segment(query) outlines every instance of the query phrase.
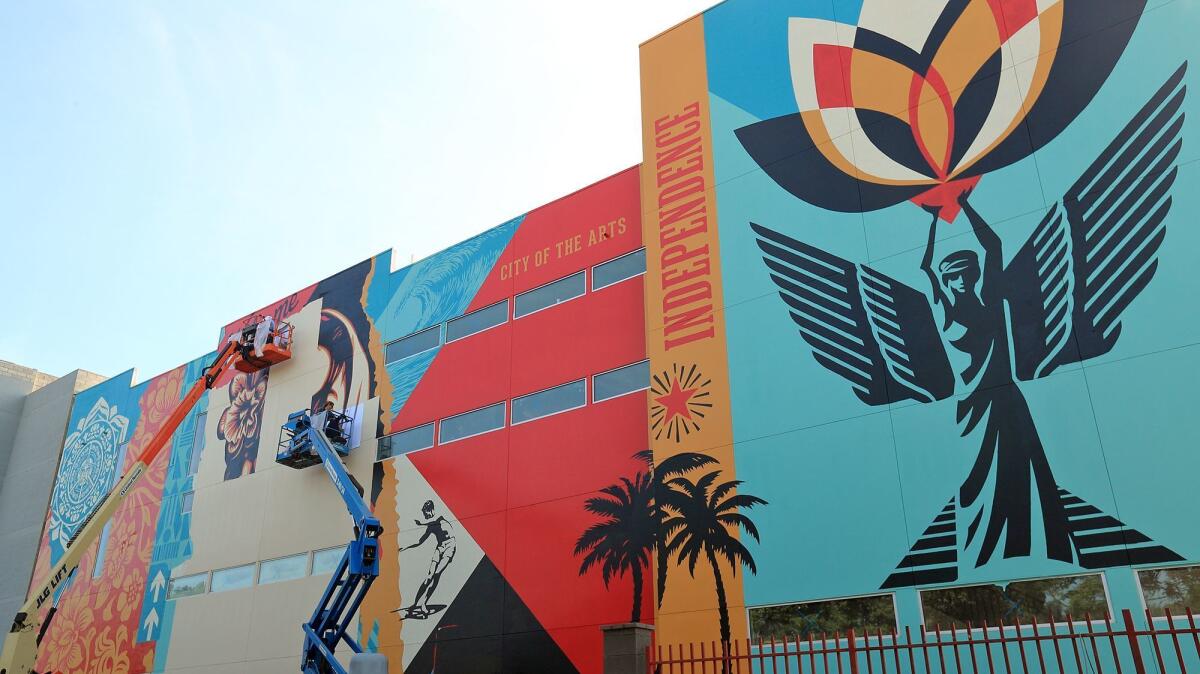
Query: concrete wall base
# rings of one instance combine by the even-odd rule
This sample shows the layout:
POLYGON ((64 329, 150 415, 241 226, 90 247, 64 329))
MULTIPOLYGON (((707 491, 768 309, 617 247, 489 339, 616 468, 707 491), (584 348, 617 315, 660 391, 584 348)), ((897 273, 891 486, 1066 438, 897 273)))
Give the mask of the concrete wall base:
POLYGON ((623 623, 602 626, 604 655, 604 674, 645 674, 648 666, 647 657, 647 649, 651 644, 654 626, 640 623, 623 623))

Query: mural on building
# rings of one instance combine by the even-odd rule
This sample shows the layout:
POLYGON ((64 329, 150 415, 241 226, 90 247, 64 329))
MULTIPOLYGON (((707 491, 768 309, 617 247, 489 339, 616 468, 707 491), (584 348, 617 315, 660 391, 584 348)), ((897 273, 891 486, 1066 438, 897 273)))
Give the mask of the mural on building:
MULTIPOLYGON (((151 560, 163 522, 160 513, 168 461, 160 461, 151 466, 111 522, 97 547, 86 555, 71 580, 60 593, 56 613, 38 655, 38 670, 61 672, 110 672, 120 674, 152 671, 160 626, 157 615, 148 621, 142 610, 147 592, 155 592, 150 574, 151 560)), ((64 452, 73 448, 88 448, 88 459, 74 469, 70 463, 61 467, 55 493, 75 492, 54 501, 35 575, 46 573, 61 552, 51 539, 51 532, 58 528, 60 537, 72 535, 80 522, 71 515, 79 506, 89 513, 159 429, 181 397, 186 366, 182 366, 130 389, 131 372, 80 393, 77 400, 88 407, 76 407, 72 414, 77 431, 68 438, 64 452), (95 490, 89 494, 72 490, 84 487, 95 490)), ((72 449, 72 463, 81 455, 72 449)))
POLYGON ((647 472, 639 471, 632 478, 622 477, 619 483, 603 487, 600 491, 605 495, 587 498, 584 509, 603 520, 590 525, 579 537, 574 546, 574 554, 583 556, 578 573, 583 576, 593 569, 600 571, 603 584, 607 589, 611 580, 629 575, 632 581, 632 604, 630 622, 642 622, 642 603, 645 577, 650 571, 651 557, 656 547, 657 520, 652 477, 647 472))
MULTIPOLYGON (((265 315, 294 324, 294 356, 267 374, 226 376, 205 396, 64 592, 38 666, 68 673, 173 671, 221 665, 197 641, 225 628, 251 651, 275 647, 263 630, 293 630, 269 613, 318 586, 312 556, 344 539, 342 512, 317 472, 291 472, 270 461, 278 426, 290 412, 331 403, 355 417, 348 464, 364 483, 383 526, 381 575, 360 610, 360 641, 390 658, 392 671, 600 671, 600 623, 653 620, 663 643, 747 638, 751 607, 883 594, 903 624, 920 625, 922 590, 1091 573, 1092 598, 1136 607, 1133 571, 1200 560, 1191 532, 1195 431, 1182 422, 1200 402, 1184 373, 1200 366, 1200 315, 1187 311, 1200 287, 1191 271, 1200 233, 1184 224, 1200 211, 1200 192, 1180 188, 1196 169, 1186 95, 1196 10, 1175 2, 1146 11, 1142 0, 934 0, 729 0, 642 46, 644 164, 526 213, 419 262, 395 269, 385 252, 226 325, 221 338, 265 315), (274 586, 259 581, 264 564, 305 556, 306 572, 274 586), (170 592, 170 583, 191 577, 198 596, 170 592), (219 573, 247 584, 213 590, 219 573)), ((129 373, 78 394, 35 572, 43 578, 75 530, 208 361, 203 358, 135 386, 129 373)))
POLYGON ((120 449, 128 439, 129 419, 101 396, 65 440, 59 472, 63 479, 56 482, 52 495, 48 528, 50 540, 60 555, 70 538, 110 489, 120 449))
MULTIPOLYGON (((321 300, 321 312, 318 339, 319 347, 328 360, 326 375, 319 389, 312 393, 310 409, 319 410, 327 402, 333 402, 337 409, 360 412, 367 401, 376 397, 380 382, 381 369, 376 364, 383 358, 379 334, 364 304, 364 298, 371 288, 378 260, 372 257, 316 285, 312 298, 321 300)), ((378 426, 374 430, 382 430, 382 425, 372 424, 367 427, 378 426)), ((358 420, 360 414, 351 414, 358 420)))
MULTIPOLYGON (((645 446, 646 396, 640 391, 600 402, 589 398, 591 376, 644 360, 644 332, 627 318, 642 313, 641 270, 619 282, 599 288, 593 267, 639 249, 637 171, 630 170, 517 218, 392 274, 387 301, 366 298, 385 340, 396 350, 386 366, 392 394, 387 425, 395 456, 383 461, 372 486, 375 511, 387 528, 381 577, 363 607, 363 634, 367 642, 390 657, 396 671, 598 671, 601 666, 599 623, 628 621, 632 606, 651 607, 650 569, 629 561, 623 574, 579 573, 582 556, 575 555, 580 533, 597 522, 588 506, 623 476, 647 471, 644 460, 633 455, 645 446), (577 381, 580 400, 558 414, 526 413, 521 397, 577 381), (566 280, 574 286, 530 311, 522 294, 566 280), (420 347, 406 347, 404 339, 435 335, 420 347)), ((626 545, 617 532, 606 543, 614 547, 626 545)), ((615 560, 602 550, 601 568, 615 560)))
POLYGON ((456 549, 452 523, 443 515, 437 514, 433 501, 427 500, 421 509, 420 518, 412 520, 421 528, 421 535, 415 542, 399 547, 400 552, 419 548, 432 537, 433 541, 433 549, 426 574, 413 596, 413 604, 406 608, 395 609, 405 618, 427 619, 446 607, 444 604, 429 604, 444 572, 453 561, 456 549))
MULTIPOLYGON (((1131 601, 1129 566, 1179 564, 1198 555, 1175 513, 1183 504, 1139 482, 1180 457, 1180 442, 1163 430, 1152 452, 1121 429, 1142 428, 1133 409, 1158 417, 1166 396, 1137 373, 1141 395, 1110 377, 1120 361, 1191 343, 1195 321, 1181 327, 1173 304, 1197 290, 1184 261, 1197 236, 1184 222, 1198 206, 1178 185, 1188 167, 1187 81, 1191 44, 1176 28, 1194 17, 1182 6, 1150 13, 1142 1, 990 0, 805 2, 730 0, 643 45, 644 196, 658 218, 645 222, 650 273, 663 279, 647 296, 647 318, 664 328, 661 344, 649 344, 656 381, 650 423, 656 458, 682 449, 706 452, 771 503, 753 522, 763 536, 742 536, 759 572, 741 577, 746 606, 808 601, 956 583, 983 583, 1117 568, 1108 585, 1115 601, 1131 601), (674 385, 672 376, 692 363, 730 391, 731 446, 688 437, 700 426, 670 407, 720 416, 722 409, 696 409, 687 384, 674 385), (852 529, 783 513, 837 512, 857 523, 852 529), (722 353, 704 360, 688 353, 699 342, 715 343, 722 353), (823 540, 822 550, 806 550, 797 541, 823 540), (849 384, 841 394, 830 391, 837 377, 849 384), (710 321, 708 303, 722 308, 710 321)), ((669 640, 712 639, 729 633, 687 617, 699 606, 672 602, 668 591, 657 621, 669 640)))
MULTIPOLYGON (((55 647, 40 664, 70 674, 99 671, 130 672, 172 671, 222 662, 196 641, 242 624, 239 640, 263 628, 298 633, 297 624, 278 620, 280 596, 262 580, 227 581, 263 554, 286 556, 344 540, 345 530, 307 540, 320 516, 342 525, 344 516, 319 472, 293 472, 271 461, 279 423, 292 411, 332 403, 355 417, 348 468, 364 482, 385 529, 381 573, 361 610, 360 638, 368 648, 388 655, 394 671, 599 671, 601 660, 599 624, 627 620, 633 600, 645 621, 653 620, 650 556, 667 550, 641 547, 639 578, 581 575, 574 549, 580 532, 595 523, 587 503, 624 474, 649 474, 645 456, 646 385, 633 380, 595 400, 593 377, 645 361, 645 336, 639 321, 644 294, 639 255, 598 281, 593 268, 640 250, 637 171, 631 169, 407 267, 390 270, 390 254, 379 255, 226 325, 221 340, 266 315, 293 325, 293 357, 267 373, 228 373, 213 386, 176 432, 167 458, 156 462, 129 509, 122 507, 105 542, 86 558, 46 637, 55 647), (556 414, 521 399, 567 383, 575 398, 556 414), (434 344, 405 351, 406 338, 433 328, 434 344), (482 429, 461 420, 479 409, 493 410, 482 429), (428 442, 404 443, 413 428, 428 428, 428 442), (392 457, 373 463, 380 435, 392 457), (526 293, 566 281, 563 293, 526 293), (212 606, 241 607, 214 621, 212 606), (296 512, 305 512, 304 531, 292 531, 296 512), (446 431, 445 420, 460 419, 462 431, 446 431)), ((211 359, 212 355, 135 386, 130 373, 81 393, 37 573, 50 569, 50 529, 65 539, 112 482, 126 442, 128 463, 211 359)), ((706 462, 684 458, 664 468, 656 489, 706 462)))
POLYGON ((262 429, 262 417, 267 389, 269 369, 256 372, 235 374, 229 381, 227 388, 229 403, 220 414, 217 432, 217 438, 225 443, 225 480, 253 473, 256 465, 262 429))
MULTIPOLYGON (((1179 68, 1112 140, 1005 264, 1000 236, 969 201, 983 177, 1028 156, 1069 125, 1103 83, 1133 32, 1134 21, 1106 33, 1089 55, 1055 50, 1062 36, 1076 35, 1083 21, 1115 22, 1129 11, 1129 2, 1092 3, 1085 12, 1075 3, 1048 3, 1044 8, 1031 1, 1005 4, 956 3, 934 16, 920 52, 863 27, 846 50, 828 42, 827 22, 795 22, 790 28, 794 72, 812 76, 794 82, 798 96, 815 92, 814 107, 788 122, 770 119, 738 130, 742 143, 779 185, 815 205, 836 210, 875 210, 908 199, 932 215, 921 269, 928 278, 932 299, 893 278, 754 224, 771 276, 818 362, 848 380, 864 403, 880 405, 905 399, 930 402, 961 393, 956 416, 966 437, 982 423, 981 449, 951 504, 969 524, 960 547, 974 551, 974 566, 984 566, 1001 545, 1004 558, 1029 556, 1033 537, 1044 539, 1046 557, 1088 568, 1181 561, 1180 555, 1110 518, 1104 522, 1118 529, 1098 540, 1095 509, 1057 482, 1018 381, 1048 376, 1063 366, 1108 353, 1118 340, 1123 312, 1156 273, 1181 147, 1184 66, 1179 68), (847 159, 835 146, 814 142, 831 136, 820 115, 823 107, 856 113, 866 136, 852 174, 841 173, 847 159), (963 213, 983 250, 955 250, 934 264, 940 221, 952 223, 963 213), (1015 108, 997 73, 1029 55, 1023 66, 1033 78, 1015 108), (779 162, 776 152, 807 133, 806 142, 822 151, 779 162), (850 92, 909 93, 901 100, 838 98, 844 83, 850 92), (958 387, 943 342, 967 356, 958 387), (825 60, 854 62, 844 73, 825 60), (1113 541, 1124 541, 1124 551, 1103 551, 1113 541), (1039 130, 1028 138, 1018 132, 1025 126, 1039 130), (943 320, 935 322, 932 307, 940 308, 943 320), (1090 82, 1074 82, 1086 69, 1090 82)), ((957 580, 957 562, 952 555, 923 554, 930 542, 922 537, 882 587, 957 580)))

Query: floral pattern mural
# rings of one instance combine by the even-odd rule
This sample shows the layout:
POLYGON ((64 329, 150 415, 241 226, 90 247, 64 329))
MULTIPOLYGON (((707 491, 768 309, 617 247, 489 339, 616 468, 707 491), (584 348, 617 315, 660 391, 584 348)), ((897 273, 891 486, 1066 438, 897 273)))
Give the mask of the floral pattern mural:
MULTIPOLYGON (((68 674, 138 674, 153 670, 158 625, 141 623, 140 613, 156 531, 167 461, 157 461, 148 468, 145 476, 133 489, 111 522, 101 569, 96 572, 98 546, 87 553, 62 597, 38 659, 37 670, 68 674)), ((126 471, 166 420, 181 397, 185 367, 180 367, 156 378, 131 393, 139 412, 120 473, 126 471)), ((47 568, 39 563, 39 574, 47 568)))
POLYGON ((221 414, 217 431, 218 438, 225 442, 225 470, 224 479, 228 480, 253 473, 256 465, 269 369, 253 373, 240 374, 232 378, 228 385, 229 405, 221 414))

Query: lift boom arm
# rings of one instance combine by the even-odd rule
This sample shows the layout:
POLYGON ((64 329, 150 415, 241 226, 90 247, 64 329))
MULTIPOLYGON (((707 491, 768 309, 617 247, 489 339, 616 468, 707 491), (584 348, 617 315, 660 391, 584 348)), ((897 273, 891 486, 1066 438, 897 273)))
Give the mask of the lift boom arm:
POLYGON ((371 585, 379 573, 379 537, 384 530, 345 468, 324 432, 312 426, 310 418, 305 414, 289 417, 289 425, 294 424, 298 417, 304 421, 299 427, 293 426, 295 433, 290 440, 292 452, 315 451, 344 503, 354 523, 354 538, 347 547, 331 579, 310 619, 303 626, 305 637, 301 666, 304 674, 348 674, 346 670, 334 656, 334 649, 343 640, 354 653, 363 653, 360 644, 348 634, 349 627, 371 585))
POLYGON ((68 541, 64 554, 56 563, 53 571, 34 591, 16 614, 0 655, 0 674, 33 674, 39 644, 56 610, 52 605, 43 619, 41 612, 48 602, 53 604, 55 590, 73 575, 86 551, 100 536, 103 529, 164 447, 187 415, 205 392, 213 387, 222 374, 246 356, 244 348, 233 342, 226 342, 214 361, 189 390, 118 483, 93 510, 68 541))

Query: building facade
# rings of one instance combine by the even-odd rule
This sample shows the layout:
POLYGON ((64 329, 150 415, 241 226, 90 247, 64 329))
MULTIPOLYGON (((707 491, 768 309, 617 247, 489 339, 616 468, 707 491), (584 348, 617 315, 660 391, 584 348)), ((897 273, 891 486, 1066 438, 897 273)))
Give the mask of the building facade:
MULTIPOLYGON (((1193 379, 1200 367, 1190 256, 1200 239, 1189 223, 1200 210, 1189 68, 1196 9, 1184 0, 930 0, 729 0, 641 45, 643 163, 404 268, 384 252, 260 310, 295 326, 294 358, 265 372, 226 378, 196 408, 62 595, 38 665, 61 672, 294 672, 300 632, 351 532, 342 505, 319 470, 294 471, 273 462, 279 426, 290 412, 332 402, 354 418, 349 465, 384 526, 382 572, 360 612, 359 639, 401 672, 601 672, 601 624, 652 622, 660 644, 1019 619, 1176 610, 1200 599, 1200 547, 1190 486, 1197 469, 1193 379)), ((77 394, 34 574, 48 570, 70 535, 213 355, 206 355, 142 384, 127 373, 77 394)), ((220 337, 254 320, 232 320, 220 337)))
POLYGON ((75 393, 101 382, 103 377, 80 369, 60 378, 6 361, 0 361, 0 571, 0 615, 15 614, 27 595, 40 534, 46 515, 51 485, 54 483, 68 417, 75 393))
MULTIPOLYGON (((647 470, 645 333, 642 325, 643 257, 636 167, 533 211, 407 267, 392 271, 389 252, 372 258, 225 326, 222 337, 266 313, 293 325, 293 358, 260 373, 227 375, 198 403, 60 596, 58 610, 40 650, 39 672, 289 672, 297 668, 301 623, 308 618, 352 534, 345 508, 322 470, 293 470, 273 462, 281 425, 290 412, 333 404, 354 417, 348 468, 364 487, 383 526, 381 573, 360 613, 360 642, 389 656, 394 671, 599 671, 601 624, 653 618, 651 585, 640 566, 612 574, 603 549, 598 563, 584 563, 596 545, 580 543, 587 530, 606 521, 602 490, 647 470)), ((211 353, 138 385, 129 372, 81 392, 75 400, 36 568, 40 578, 53 566, 65 543, 214 357, 211 353)))
POLYGON ((841 630, 1039 618, 1180 609, 1197 598, 1195 513, 1188 482, 1196 470, 1196 432, 1187 420, 1199 400, 1190 383, 1198 363, 1196 312, 1184 309, 1199 288, 1189 261, 1196 248, 1197 177, 1191 31, 1196 7, 1180 2, 1043 0, 914 2, 729 0, 642 45, 643 201, 647 248, 647 344, 652 369, 667 381, 652 397, 670 421, 649 435, 657 459, 698 451, 716 461, 695 471, 689 497, 730 496, 719 487, 736 478, 738 501, 724 504, 726 537, 668 531, 668 546, 694 544, 682 565, 672 557, 656 623, 666 642, 841 630))

